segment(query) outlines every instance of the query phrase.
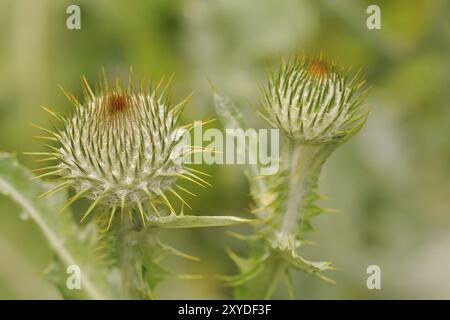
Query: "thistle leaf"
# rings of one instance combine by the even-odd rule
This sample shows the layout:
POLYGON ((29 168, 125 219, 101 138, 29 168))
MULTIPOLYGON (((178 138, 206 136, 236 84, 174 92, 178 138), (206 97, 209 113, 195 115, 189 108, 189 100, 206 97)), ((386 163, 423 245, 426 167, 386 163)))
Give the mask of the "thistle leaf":
MULTIPOLYGON (((277 199, 277 194, 273 192, 273 180, 276 180, 276 177, 261 177, 259 165, 250 164, 246 166, 245 174, 248 178, 250 185, 250 190, 254 201, 256 205, 254 212, 258 212, 258 216, 265 219, 271 215, 272 211, 269 205, 273 203, 272 199, 277 199)), ((247 130, 248 126, 242 114, 238 108, 230 98, 219 91, 217 88, 213 87, 214 91, 214 100, 215 110, 223 126, 228 129, 238 129, 247 130)), ((236 151, 241 154, 248 154, 249 158, 258 159, 257 155, 253 154, 253 150, 246 144, 236 151)))
POLYGON ((246 122, 242 114, 231 99, 227 96, 223 94, 215 87, 213 87, 214 91, 214 103, 216 112, 219 116, 221 121, 225 127, 235 129, 242 128, 246 128, 247 126, 246 122))
POLYGON ((66 282, 68 275, 65 269, 70 265, 77 265, 81 271, 81 290, 64 290, 63 295, 71 298, 88 297, 94 299, 105 299, 114 297, 113 289, 109 284, 105 276, 106 273, 101 262, 92 249, 96 242, 96 229, 92 226, 81 228, 73 221, 71 214, 58 215, 56 209, 62 207, 66 199, 61 193, 55 194, 44 199, 37 196, 51 188, 51 184, 42 182, 37 180, 31 181, 32 174, 18 163, 14 156, 6 153, 0 153, 0 192, 9 197, 21 207, 38 226, 46 238, 50 246, 57 255, 59 263, 53 263, 49 270, 54 275, 53 279, 58 281, 58 288, 67 289, 66 282))
POLYGON ((322 280, 334 284, 335 281, 323 275, 322 272, 326 271, 335 270, 335 268, 331 267, 332 262, 314 262, 306 260, 297 253, 297 249, 301 246, 301 242, 295 239, 295 235, 286 233, 278 233, 275 238, 271 239, 270 244, 271 250, 276 254, 280 255, 283 259, 288 264, 288 268, 293 268, 303 272, 311 274, 316 276, 322 280))
POLYGON ((165 217, 152 217, 148 219, 149 225, 164 228, 187 228, 210 227, 216 227, 233 225, 238 224, 251 222, 251 219, 245 219, 232 216, 204 216, 182 215, 178 215, 172 214, 165 217))
POLYGON ((144 233, 142 238, 138 243, 138 254, 139 264, 142 269, 142 279, 143 280, 141 287, 145 288, 144 296, 154 299, 154 293, 155 289, 160 282, 168 278, 191 279, 200 278, 196 275, 192 275, 178 274, 167 269, 161 264, 167 256, 174 256, 190 260, 199 260, 199 259, 188 254, 182 252, 164 243, 158 238, 158 233, 153 230, 144 233))
POLYGON ((231 260, 235 263, 238 268, 240 273, 235 275, 229 276, 221 276, 220 278, 226 282, 229 286, 236 287, 241 286, 259 275, 264 269, 264 263, 267 255, 261 257, 256 255, 247 257, 242 257, 238 255, 231 250, 227 248, 227 253, 231 260))

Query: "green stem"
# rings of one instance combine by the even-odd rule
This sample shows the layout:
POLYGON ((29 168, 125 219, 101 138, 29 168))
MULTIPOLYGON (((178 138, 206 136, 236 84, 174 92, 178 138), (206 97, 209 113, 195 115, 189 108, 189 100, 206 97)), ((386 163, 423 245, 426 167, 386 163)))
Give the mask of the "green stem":
MULTIPOLYGON (((289 183, 289 194, 286 203, 286 213, 283 218, 280 229, 283 232, 290 232, 295 231, 296 222, 298 213, 298 209, 301 197, 299 188, 301 184, 300 181, 301 179, 300 168, 301 145, 293 143, 291 145, 292 150, 290 162, 289 183)), ((270 263, 266 267, 268 271, 269 275, 264 279, 267 283, 263 285, 263 290, 262 294, 264 299, 270 299, 278 284, 280 276, 286 271, 286 265, 280 258, 269 262, 270 263)))
POLYGON ((126 216, 121 222, 118 233, 118 253, 119 265, 121 272, 121 277, 122 295, 124 299, 131 299, 135 298, 135 288, 134 283, 137 277, 136 262, 135 252, 136 250, 136 231, 131 221, 126 216))
POLYGON ((286 213, 283 218, 281 226, 279 231, 284 232, 295 233, 298 227, 298 223, 303 221, 304 215, 308 205, 306 201, 310 195, 314 192, 317 186, 317 181, 324 163, 335 148, 335 145, 320 145, 316 146, 300 144, 293 144, 292 156, 290 166, 291 170, 290 175, 290 184, 289 195, 286 204, 286 213))
MULTIPOLYGON (((289 180, 289 193, 286 202, 286 212, 282 220, 279 229, 275 232, 285 232, 293 234, 297 232, 299 222, 303 222, 306 206, 305 201, 315 189, 317 185, 317 180, 320 174, 321 169, 325 161, 334 149, 334 145, 316 146, 305 145, 292 142, 291 147, 291 152, 289 180)), ((275 258, 267 263, 271 264, 266 267, 270 275, 262 280, 268 282, 262 286, 266 289, 263 291, 264 299, 270 299, 279 282, 281 276, 286 273, 287 265, 281 258, 275 258)))
POLYGON ((301 189, 300 191, 302 173, 300 171, 300 167, 301 145, 292 144, 292 154, 290 162, 289 189, 289 193, 288 198, 286 204, 286 213, 283 218, 280 231, 285 232, 293 232, 296 224, 298 213, 299 204, 301 199, 301 189))

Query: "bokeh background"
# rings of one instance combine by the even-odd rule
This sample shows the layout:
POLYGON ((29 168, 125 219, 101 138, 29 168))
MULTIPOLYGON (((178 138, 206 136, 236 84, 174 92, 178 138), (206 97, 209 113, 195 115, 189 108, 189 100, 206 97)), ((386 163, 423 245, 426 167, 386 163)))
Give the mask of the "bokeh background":
MULTIPOLYGON (((333 260, 341 270, 328 274, 338 282, 332 286, 304 274, 295 274, 295 291, 298 298, 343 299, 450 298, 450 23, 450 2, 443 0, 390 1, 217 0, 79 1, 50 1, 0 0, 0 150, 17 153, 22 163, 31 168, 37 164, 20 153, 39 148, 33 137, 37 132, 27 123, 48 124, 48 118, 39 106, 49 105, 61 112, 69 112, 70 106, 56 84, 60 84, 77 95, 81 95, 80 76, 85 75, 93 83, 102 65, 110 73, 124 73, 132 65, 137 76, 154 80, 165 74, 175 73, 175 98, 180 99, 192 91, 196 93, 185 114, 184 121, 214 118, 212 95, 207 79, 211 79, 238 103, 251 123, 257 127, 264 126, 249 106, 256 101, 257 80, 263 80, 264 63, 299 49, 307 53, 322 52, 342 65, 362 68, 371 88, 368 105, 372 111, 367 125, 353 140, 338 150, 328 161, 321 180, 321 191, 327 198, 322 204, 340 211, 320 216, 315 220, 316 231, 309 236, 316 243, 303 253, 309 260, 333 260), (80 5, 82 12, 82 30, 66 30, 66 7, 71 4, 80 5), (366 267, 372 264, 380 265, 382 272, 382 290, 366 289, 366 267), (368 30, 366 8, 370 3, 381 6, 382 30, 368 30)), ((43 274, 51 253, 43 236, 33 222, 22 219, 20 212, 10 200, 0 196, 0 298, 59 298, 57 291, 45 281, 43 274)), ((242 251, 242 246, 228 236, 225 229, 172 231, 166 236, 174 246, 200 257, 201 262, 167 261, 167 267, 181 272, 206 274, 205 280, 167 280, 157 290, 159 298, 228 298, 231 292, 214 278, 214 274, 231 274, 236 271, 224 251, 226 245, 242 251)), ((245 215, 248 211, 248 186, 240 166, 215 166, 202 168, 213 175, 213 188, 196 190, 198 197, 190 199, 194 214, 218 215, 222 214, 245 215)), ((286 298, 281 289, 275 297, 286 298)))

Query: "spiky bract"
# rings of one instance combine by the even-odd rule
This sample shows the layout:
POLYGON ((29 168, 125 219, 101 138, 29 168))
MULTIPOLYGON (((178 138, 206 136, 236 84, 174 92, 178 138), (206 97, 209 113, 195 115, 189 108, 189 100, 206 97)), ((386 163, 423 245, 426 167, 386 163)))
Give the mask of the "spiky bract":
POLYGON ((282 60, 277 70, 268 71, 268 81, 267 88, 262 89, 263 96, 264 118, 273 126, 280 129, 286 135, 297 141, 310 144, 322 144, 342 140, 354 134, 364 124, 367 113, 360 110, 365 94, 361 89, 363 83, 357 75, 351 78, 349 72, 338 68, 333 64, 320 57, 316 58, 309 58, 297 56, 286 61, 282 60))

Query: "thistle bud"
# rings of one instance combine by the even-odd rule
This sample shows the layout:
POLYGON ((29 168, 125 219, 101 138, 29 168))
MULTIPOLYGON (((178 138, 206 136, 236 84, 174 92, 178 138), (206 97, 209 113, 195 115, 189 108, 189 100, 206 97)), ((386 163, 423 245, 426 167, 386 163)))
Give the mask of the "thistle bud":
POLYGON ((83 87, 85 94, 85 102, 81 103, 69 93, 65 95, 76 105, 73 116, 63 117, 46 108, 44 108, 63 123, 63 128, 52 130, 43 129, 50 135, 49 139, 57 141, 58 147, 49 146, 53 152, 41 153, 56 161, 55 166, 47 167, 50 171, 40 176, 57 175, 64 181, 60 186, 72 188, 76 193, 66 204, 63 209, 79 198, 83 197, 93 200, 83 219, 98 205, 103 205, 112 210, 111 219, 117 208, 140 212, 143 224, 145 224, 144 211, 159 212, 154 205, 157 199, 173 212, 173 209, 166 195, 168 191, 184 202, 183 198, 175 191, 175 187, 188 191, 174 183, 178 178, 190 180, 200 184, 202 180, 178 159, 184 155, 179 151, 183 149, 183 135, 180 135, 178 124, 181 112, 190 97, 172 107, 169 102, 170 82, 164 86, 162 81, 152 89, 143 85, 136 89, 131 80, 127 87, 117 81, 113 86, 104 78, 104 83, 94 93, 83 77, 83 87))
POLYGON ((277 71, 269 71, 267 88, 262 89, 263 96, 264 118, 273 126, 280 129, 286 135, 298 142, 315 145, 334 142, 346 139, 359 130, 365 121, 367 113, 361 111, 361 106, 365 96, 365 92, 360 90, 363 85, 358 76, 349 79, 349 73, 335 66, 322 58, 313 59, 297 57, 286 62, 282 61, 277 71))

